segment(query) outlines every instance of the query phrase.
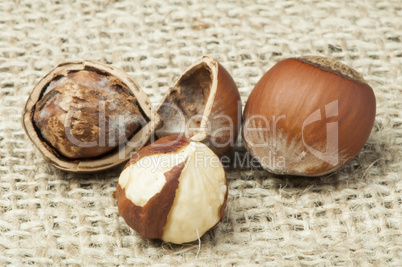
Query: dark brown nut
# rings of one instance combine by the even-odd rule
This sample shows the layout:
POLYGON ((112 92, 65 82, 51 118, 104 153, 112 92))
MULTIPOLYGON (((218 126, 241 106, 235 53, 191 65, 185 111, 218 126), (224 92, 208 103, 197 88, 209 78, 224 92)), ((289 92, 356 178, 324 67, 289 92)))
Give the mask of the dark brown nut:
POLYGON ((62 170, 77 172, 91 172, 103 170, 117 165, 129 159, 130 153, 135 152, 145 145, 152 133, 161 122, 159 117, 153 109, 146 95, 132 79, 124 72, 112 66, 92 61, 64 62, 43 78, 34 88, 27 102, 23 117, 23 125, 27 134, 47 160, 54 166, 62 170))
POLYGON ((82 70, 52 81, 47 88, 42 99, 38 102, 34 111, 34 122, 43 138, 59 152, 64 156, 71 159, 84 159, 99 156, 124 143, 136 129, 146 124, 146 120, 139 109, 136 98, 124 89, 119 80, 112 76, 106 76, 92 71, 82 70))
POLYGON ((241 101, 238 89, 234 81, 231 76, 221 64, 211 57, 205 56, 192 65, 179 77, 174 86, 170 88, 158 108, 157 111, 165 125, 156 131, 157 138, 178 134, 183 134, 187 137, 195 141, 201 141, 209 147, 219 156, 221 156, 230 150, 237 138, 241 122, 241 101))

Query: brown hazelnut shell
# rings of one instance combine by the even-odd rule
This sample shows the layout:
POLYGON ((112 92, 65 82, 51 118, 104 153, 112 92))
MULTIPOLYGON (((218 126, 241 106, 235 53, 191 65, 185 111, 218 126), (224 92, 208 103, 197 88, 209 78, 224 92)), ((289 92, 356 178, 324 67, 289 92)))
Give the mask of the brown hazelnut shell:
POLYGON ((113 66, 90 60, 84 60, 82 61, 76 61, 66 62, 59 65, 40 80, 33 89, 26 103, 22 118, 23 127, 28 136, 38 149, 43 156, 51 165, 60 170, 79 173, 88 173, 102 171, 113 167, 127 161, 132 153, 137 151, 145 145, 153 132, 160 126, 162 122, 152 106, 147 96, 133 79, 123 71, 113 66), (83 70, 95 72, 107 76, 111 76, 122 84, 127 92, 135 97, 139 107, 147 120, 145 126, 137 130, 127 141, 125 145, 97 157, 91 158, 72 159, 64 156, 48 143, 44 139, 34 121, 34 114, 37 103, 42 99, 47 88, 52 81, 61 77, 83 70))
POLYGON ((336 60, 317 56, 307 56, 282 60, 265 73, 255 86, 247 101, 244 112, 242 135, 246 147, 251 154, 258 159, 264 168, 273 173, 306 176, 317 176, 332 172, 344 165, 360 151, 368 139, 374 123, 376 108, 376 102, 373 90, 358 72, 336 60))
POLYGON ((225 68, 216 60, 209 56, 205 56, 194 63, 178 78, 173 87, 169 89, 157 109, 158 114, 160 115, 164 123, 162 127, 156 131, 156 136, 159 138, 171 135, 182 134, 191 139, 206 144, 216 155, 221 156, 230 150, 237 138, 241 123, 241 98, 236 84, 231 76, 225 68))

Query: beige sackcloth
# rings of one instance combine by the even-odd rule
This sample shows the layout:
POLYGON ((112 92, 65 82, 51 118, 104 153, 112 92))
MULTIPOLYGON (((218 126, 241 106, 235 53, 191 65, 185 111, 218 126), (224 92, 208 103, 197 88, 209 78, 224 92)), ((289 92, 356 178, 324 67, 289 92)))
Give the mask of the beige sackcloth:
MULTIPOLYGON (((59 0, 1 0, 0 8, 0 266, 149 266, 254 266, 402 266, 402 117, 402 5, 400 0, 316 1, 189 1, 59 0), (21 114, 30 92, 40 78, 64 61, 90 59, 112 64, 124 70, 136 80, 156 106, 168 89, 185 69, 204 55, 213 56, 230 72, 238 86, 244 107, 248 96, 260 77, 280 59, 304 55, 319 55, 335 58, 361 72, 374 90, 377 101, 377 113, 374 127, 366 146, 349 164, 332 174, 316 178, 308 178, 273 175, 259 168, 233 166, 226 169, 229 182, 229 194, 226 214, 222 222, 198 241, 182 245, 145 240, 128 227, 118 212, 113 195, 121 168, 94 174, 79 175, 58 171, 47 163, 22 129, 21 114)), ((232 153, 246 153, 240 141, 232 153)))

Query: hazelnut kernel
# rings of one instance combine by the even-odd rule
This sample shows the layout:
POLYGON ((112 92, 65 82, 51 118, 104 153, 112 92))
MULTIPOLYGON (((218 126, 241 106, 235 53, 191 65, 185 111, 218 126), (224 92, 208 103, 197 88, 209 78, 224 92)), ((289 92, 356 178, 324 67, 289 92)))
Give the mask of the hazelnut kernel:
POLYGON ((143 238, 156 239, 179 244, 196 240, 223 219, 228 192, 226 175, 218 157, 205 145, 180 136, 168 136, 160 139, 154 143, 141 149, 127 164, 121 175, 114 195, 117 200, 119 212, 129 226, 138 232, 143 238))
POLYGON ((47 88, 42 99, 37 104, 34 111, 34 122, 44 139, 61 154, 67 158, 74 159, 97 157, 124 143, 138 128, 146 124, 146 118, 142 115, 135 97, 113 76, 106 76, 92 71, 82 70, 52 81, 47 88))
POLYGON ((156 129, 161 126, 161 121, 152 106, 147 96, 132 78, 123 71, 113 66, 94 61, 85 60, 62 63, 40 80, 31 93, 26 103, 22 119, 23 127, 28 136, 37 147, 46 160, 55 167, 61 170, 80 173, 102 171, 127 161, 132 153, 143 147, 156 129))

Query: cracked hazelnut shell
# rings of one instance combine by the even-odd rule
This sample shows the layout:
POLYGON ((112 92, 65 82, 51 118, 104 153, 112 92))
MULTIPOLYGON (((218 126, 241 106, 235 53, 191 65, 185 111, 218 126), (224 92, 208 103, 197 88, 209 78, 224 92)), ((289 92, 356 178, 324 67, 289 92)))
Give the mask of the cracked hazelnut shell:
POLYGON ((151 105, 149 99, 131 77, 116 67, 98 62, 85 60, 87 61, 68 62, 61 64, 40 80, 33 90, 26 104, 23 116, 23 126, 27 134, 48 162, 57 168, 62 170, 74 172, 94 172, 107 169, 127 161, 131 153, 137 151, 144 146, 153 132, 161 123, 160 119, 151 105))
POLYGON ((152 239, 157 239, 178 244, 195 241, 223 219, 228 193, 227 178, 219 158, 203 143, 193 141, 182 136, 177 135, 162 138, 140 150, 126 165, 120 176, 114 196, 118 203, 119 212, 129 226, 139 233, 143 238, 152 239))
POLYGON ((264 168, 273 173, 306 176, 316 176, 330 173, 341 167, 358 154, 368 139, 374 123, 376 108, 376 102, 373 90, 358 72, 336 60, 317 56, 305 56, 307 57, 292 58, 281 61, 264 74, 251 93, 247 101, 244 112, 242 135, 246 147, 251 154, 256 157, 264 168))
POLYGON ((162 127, 156 131, 156 136, 159 138, 172 135, 181 134, 196 141, 201 141, 209 147, 219 156, 221 156, 230 150, 237 138, 241 122, 241 101, 238 89, 233 79, 226 69, 217 61, 213 57, 205 56, 193 64, 178 78, 173 87, 169 88, 161 103, 157 109, 157 111, 164 123, 162 127))

